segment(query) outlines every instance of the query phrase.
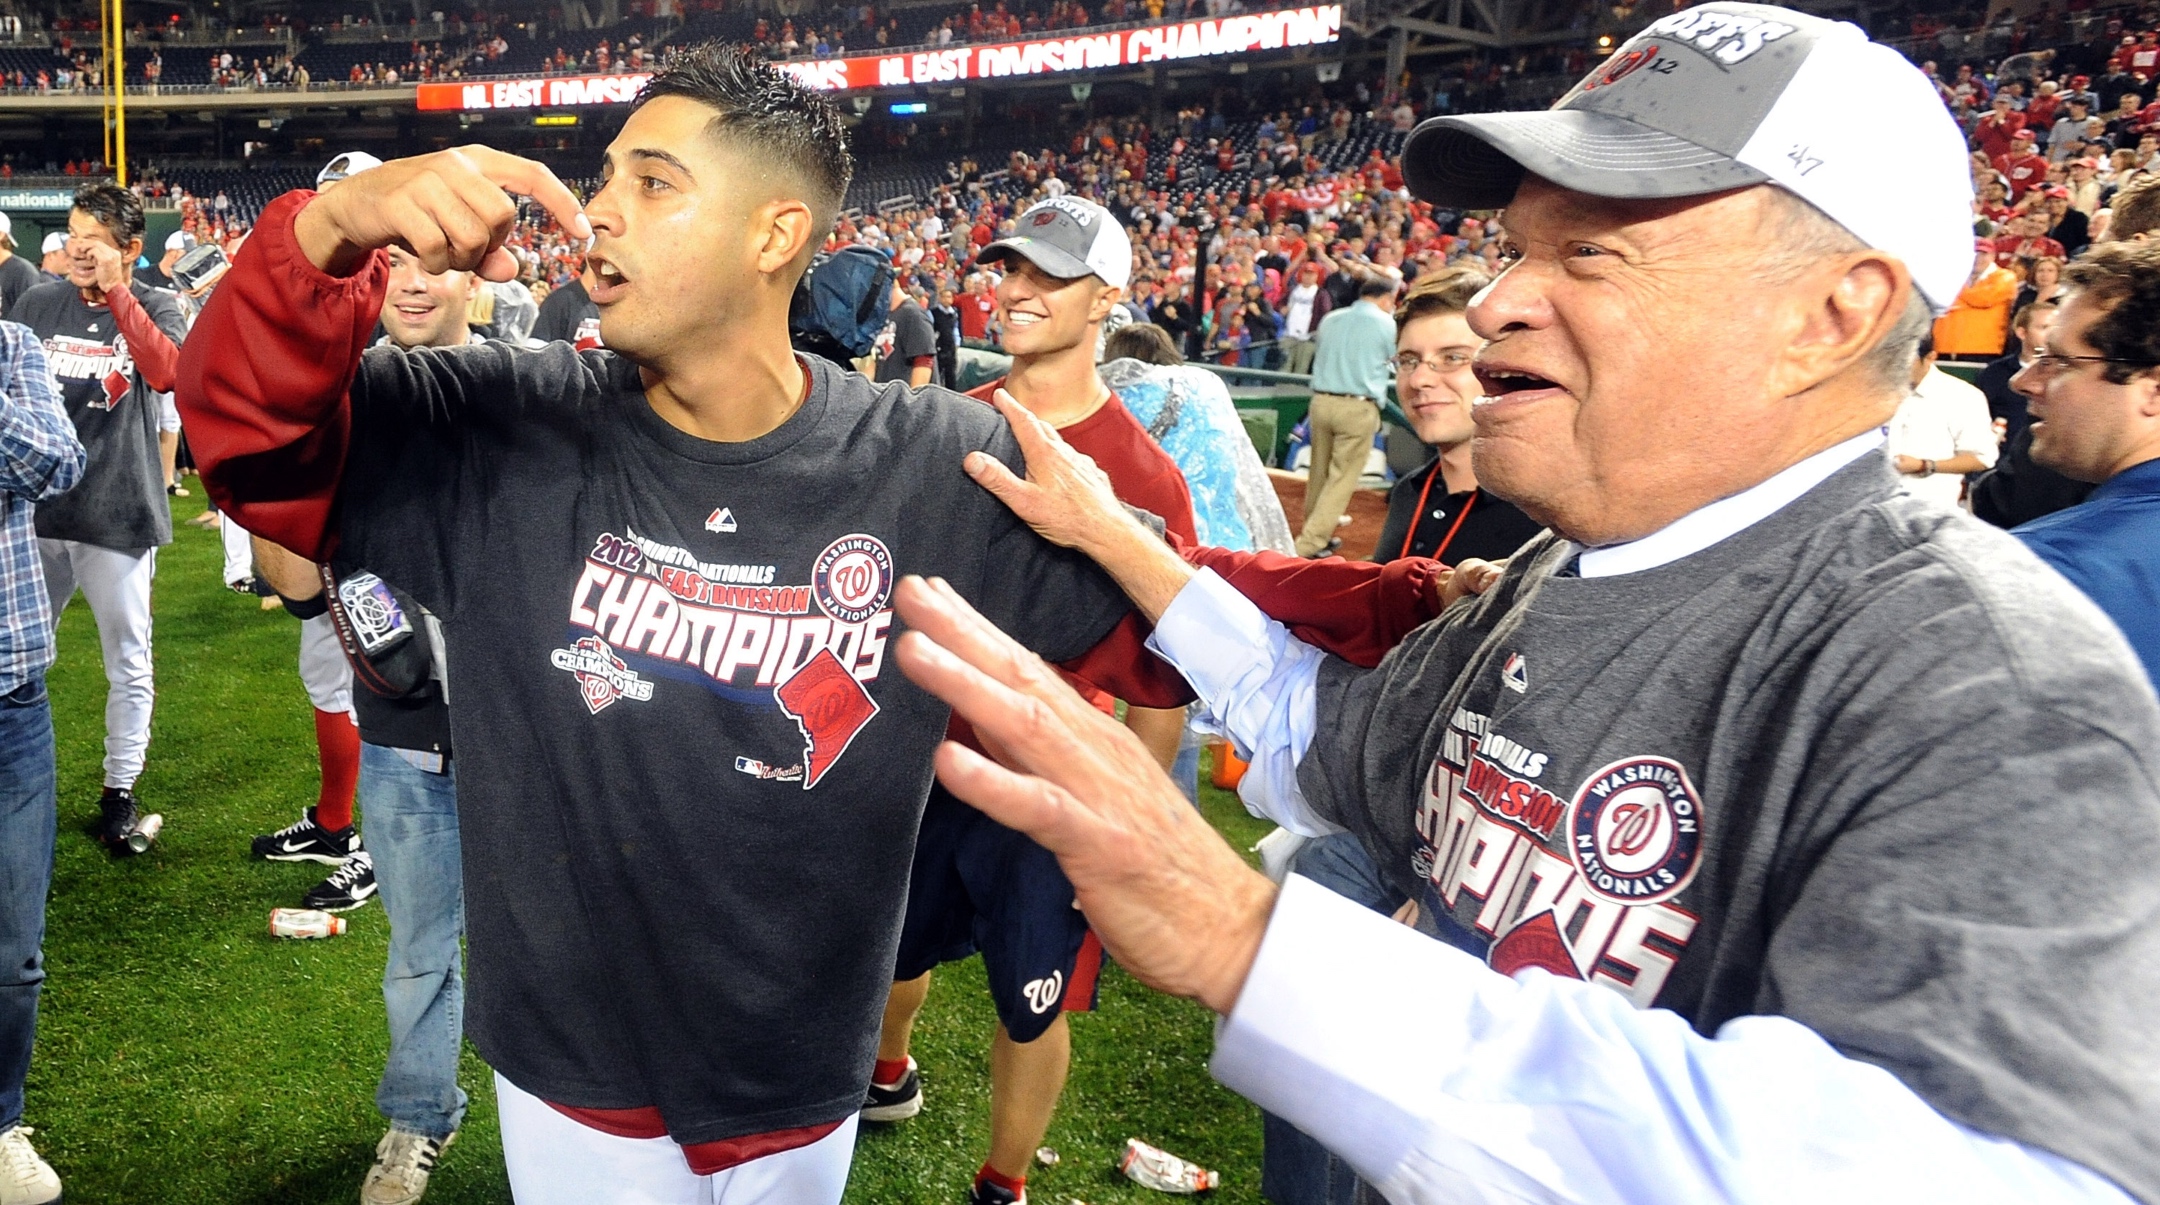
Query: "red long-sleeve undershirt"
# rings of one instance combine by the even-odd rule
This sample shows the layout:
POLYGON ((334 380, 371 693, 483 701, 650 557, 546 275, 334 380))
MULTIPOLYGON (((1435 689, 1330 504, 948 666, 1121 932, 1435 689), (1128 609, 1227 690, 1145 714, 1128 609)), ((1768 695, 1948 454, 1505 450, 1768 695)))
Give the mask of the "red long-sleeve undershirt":
POLYGON ((179 348, 157 325, 130 290, 124 287, 106 294, 106 302, 116 327, 126 340, 128 350, 141 380, 156 392, 173 392, 178 374, 179 348))

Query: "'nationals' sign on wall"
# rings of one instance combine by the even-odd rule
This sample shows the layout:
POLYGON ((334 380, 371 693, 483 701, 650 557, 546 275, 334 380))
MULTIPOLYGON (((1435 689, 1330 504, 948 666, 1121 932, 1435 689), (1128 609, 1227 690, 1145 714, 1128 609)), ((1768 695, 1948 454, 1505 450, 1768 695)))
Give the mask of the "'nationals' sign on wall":
MULTIPOLYGON (((1331 43, 1340 39, 1341 5, 1332 4, 1121 31, 1040 38, 1010 43, 943 47, 919 52, 782 63, 779 67, 807 86, 822 90, 849 90, 1091 70, 1331 43)), ((644 72, 627 74, 453 83, 419 84, 417 106, 423 110, 525 109, 627 103, 650 76, 644 72)))

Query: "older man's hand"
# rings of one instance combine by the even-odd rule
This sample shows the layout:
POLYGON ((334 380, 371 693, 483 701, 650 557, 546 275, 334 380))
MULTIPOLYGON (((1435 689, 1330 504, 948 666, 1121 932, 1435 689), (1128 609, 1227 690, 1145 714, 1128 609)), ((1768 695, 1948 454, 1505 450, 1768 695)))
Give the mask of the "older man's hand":
POLYGON ((1003 502, 1047 541, 1081 551, 1109 572, 1149 621, 1156 621, 1195 572, 1117 498, 1107 475, 1090 458, 1068 445, 1057 431, 1000 389, 994 395, 995 406, 1006 416, 1025 456, 1027 476, 1023 481, 994 456, 977 451, 966 456, 963 466, 973 479, 1003 502))
POLYGON ((1490 562, 1475 558, 1467 558, 1434 579, 1432 586, 1442 611, 1471 594, 1482 594, 1500 579, 1507 567, 1509 561, 1490 562))
POLYGON ((968 454, 963 467, 975 481, 995 495, 1044 538, 1061 546, 1075 548, 1099 559, 1106 550, 1138 534, 1153 539, 1118 500, 1106 473, 1089 457, 1068 445, 1054 429, 1001 389, 994 393, 994 404, 1006 417, 1025 456, 1026 479, 1020 478, 996 458, 980 451, 968 454))
POLYGON ((895 647, 902 671, 969 721, 996 763, 952 741, 942 744, 934 760, 939 778, 953 794, 1051 850, 1074 886, 1079 903, 1109 951, 1142 982, 1170 994, 1194 998, 1221 1014, 1232 1009, 1252 966, 1273 906, 1275 887, 1243 861, 1199 815, 1131 733, 1081 699, 1050 667, 984 619, 943 582, 911 577, 900 582, 894 602, 908 628, 895 647))

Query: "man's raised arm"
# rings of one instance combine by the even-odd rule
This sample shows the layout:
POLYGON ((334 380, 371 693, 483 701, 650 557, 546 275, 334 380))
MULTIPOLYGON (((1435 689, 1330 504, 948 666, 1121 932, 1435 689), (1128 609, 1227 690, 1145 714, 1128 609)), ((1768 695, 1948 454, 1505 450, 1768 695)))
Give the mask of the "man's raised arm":
POLYGON ((383 301, 388 276, 382 249, 399 245, 419 257, 426 271, 475 270, 488 279, 509 279, 516 266, 502 246, 517 215, 506 189, 535 197, 580 238, 591 234, 574 196, 545 166, 477 146, 397 161, 353 175, 329 193, 291 192, 270 204, 181 349, 177 398, 212 501, 247 528, 313 560, 328 559, 335 543, 332 513, 352 429, 348 398, 355 371, 383 301))
POLYGON ((965 466, 970 475, 1050 542, 1080 550, 1111 574, 1150 623, 1157 622, 1199 569, 1210 569, 1301 641, 1359 666, 1371 667, 1413 629, 1436 616, 1463 593, 1480 591, 1498 576, 1496 567, 1470 560, 1452 570, 1426 558, 1405 558, 1384 566, 1338 559, 1315 561, 1269 552, 1240 552, 1165 540, 1132 516, 1117 500, 1105 475, 1027 409, 1001 395, 994 399, 1020 442, 1028 469, 1025 481, 988 454, 971 454, 965 466))

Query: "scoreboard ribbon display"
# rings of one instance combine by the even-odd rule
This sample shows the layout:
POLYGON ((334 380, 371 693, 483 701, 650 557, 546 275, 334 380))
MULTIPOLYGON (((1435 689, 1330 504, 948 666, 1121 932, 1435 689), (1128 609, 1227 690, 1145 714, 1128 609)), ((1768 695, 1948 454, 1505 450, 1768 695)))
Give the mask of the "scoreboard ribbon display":
MULTIPOLYGON (((837 91, 1071 72, 1327 44, 1340 40, 1342 5, 1330 4, 1102 33, 1038 38, 1009 43, 944 47, 908 53, 787 62, 777 65, 809 88, 837 91)), ((649 73, 419 84, 417 108, 442 111, 513 110, 629 103, 649 77, 649 73)))

